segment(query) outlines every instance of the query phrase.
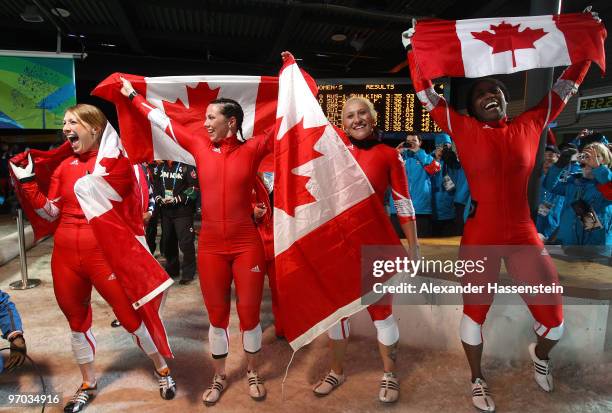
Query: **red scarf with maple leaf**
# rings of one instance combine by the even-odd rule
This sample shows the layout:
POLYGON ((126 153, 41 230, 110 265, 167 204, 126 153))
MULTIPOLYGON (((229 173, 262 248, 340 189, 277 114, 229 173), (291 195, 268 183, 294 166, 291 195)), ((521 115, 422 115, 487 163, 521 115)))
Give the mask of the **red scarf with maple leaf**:
POLYGON ((467 77, 471 78, 515 72, 530 69, 569 65, 586 60, 594 61, 605 73, 605 55, 604 44, 606 33, 605 27, 589 13, 573 13, 556 15, 475 19, 451 21, 435 19, 418 21, 411 42, 415 58, 424 77, 430 79, 446 76, 467 77))

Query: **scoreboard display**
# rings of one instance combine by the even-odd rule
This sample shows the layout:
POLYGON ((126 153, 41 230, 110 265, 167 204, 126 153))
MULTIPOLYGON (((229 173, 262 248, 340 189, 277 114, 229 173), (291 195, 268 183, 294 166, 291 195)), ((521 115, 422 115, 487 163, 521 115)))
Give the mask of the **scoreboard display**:
MULTIPOLYGON (((318 101, 329 120, 338 127, 342 127, 341 109, 347 99, 354 96, 359 96, 367 98, 373 103, 378 115, 378 127, 384 132, 390 133, 397 132, 410 132, 437 133, 441 131, 419 101, 412 85, 407 83, 374 83, 371 78, 363 82, 356 79, 348 79, 344 82, 340 80, 334 81, 322 81, 319 85, 318 101)), ((437 83, 433 87, 438 94, 443 95, 449 91, 445 83, 437 83)))
POLYGON ((577 113, 580 114, 608 111, 612 111, 612 94, 601 94, 592 96, 580 97, 578 100, 578 106, 577 113))

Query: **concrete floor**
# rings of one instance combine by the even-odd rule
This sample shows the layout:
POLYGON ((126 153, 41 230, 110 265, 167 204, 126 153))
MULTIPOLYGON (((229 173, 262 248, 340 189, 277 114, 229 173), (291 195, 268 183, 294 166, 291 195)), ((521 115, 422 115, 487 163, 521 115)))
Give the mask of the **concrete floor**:
MULTIPOLYGON (((374 339, 354 336, 349 347, 346 366, 347 382, 326 398, 316 398, 309 389, 328 370, 327 337, 322 337, 296 353, 283 389, 282 381, 292 353, 286 342, 276 339, 272 328, 270 295, 266 289, 262 309, 264 336, 260 373, 266 380, 268 399, 262 402, 254 402, 248 397, 244 356, 241 349, 236 312, 232 312, 230 354, 228 359, 229 387, 217 405, 208 409, 221 412, 379 412, 474 412, 470 399, 469 374, 463 355, 406 346, 400 349, 397 372, 401 383, 402 395, 399 402, 391 407, 377 401, 378 384, 382 371, 374 339)), ((114 317, 108 305, 95 293, 93 298, 94 330, 98 344, 96 359, 99 376, 99 393, 86 412, 189 412, 206 410, 201 401, 201 394, 209 384, 213 373, 208 356, 207 319, 198 283, 186 286, 172 286, 166 305, 164 316, 175 358, 169 362, 179 389, 175 401, 164 401, 159 397, 150 362, 138 349, 124 330, 111 328, 109 324, 114 317)), ((526 363, 486 359, 485 372, 499 412, 612 412, 612 362, 593 365, 565 364, 555 371, 556 390, 550 395, 540 391, 532 378, 532 367, 526 363)), ((50 274, 50 255, 53 242, 51 238, 28 251, 30 277, 43 279, 42 286, 28 291, 9 291, 23 318, 29 354, 37 364, 49 389, 63 396, 62 405, 47 406, 46 412, 58 412, 80 383, 81 378, 70 351, 69 328, 55 301, 50 274)), ((39 412, 42 406, 28 408, 7 406, 8 394, 42 391, 36 371, 29 364, 17 372, 0 374, 0 412, 39 412)), ((19 262, 18 257, 0 268, 0 288, 7 291, 9 282, 19 279, 19 262)))

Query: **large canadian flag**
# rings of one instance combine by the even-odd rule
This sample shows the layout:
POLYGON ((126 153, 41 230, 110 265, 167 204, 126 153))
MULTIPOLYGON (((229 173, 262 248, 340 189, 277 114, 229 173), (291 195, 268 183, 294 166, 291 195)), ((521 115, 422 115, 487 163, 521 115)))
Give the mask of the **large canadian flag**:
POLYGON ((155 159, 164 160, 172 160, 195 165, 193 157, 172 138, 164 132, 150 123, 143 123, 141 116, 126 98, 119 93, 121 86, 120 76, 130 80, 135 90, 154 106, 173 119, 203 138, 209 136, 204 126, 206 108, 210 101, 220 97, 235 99, 244 109, 243 133, 246 138, 263 133, 266 129, 274 127, 278 81, 277 77, 255 76, 191 76, 145 77, 120 73, 114 73, 101 82, 92 92, 92 94, 110 101, 116 105, 123 142, 132 162, 149 162, 155 159))
POLYGON ((589 13, 574 13, 570 14, 535 16, 475 19, 451 21, 435 19, 417 21, 415 32, 410 40, 417 63, 424 77, 430 79, 446 76, 467 77, 471 78, 499 74, 509 73, 536 68, 563 66, 586 60, 594 61, 605 73, 605 57, 604 42, 607 34, 604 25, 589 13))
MULTIPOLYGON (((143 199, 140 187, 132 165, 126 158, 126 154, 118 134, 108 122, 102 135, 94 170, 77 181, 73 187, 82 210, 92 229, 105 258, 133 306, 139 313, 160 353, 165 357, 173 357, 160 313, 165 291, 173 282, 158 262, 149 252, 144 235, 144 227, 142 223, 143 199)), ((30 150, 29 154, 34 162, 38 187, 42 194, 47 195, 51 178, 56 168, 73 153, 68 141, 59 147, 50 151, 30 150)), ((34 208, 21 185, 10 168, 17 195, 24 210, 32 225, 36 238, 53 234, 60 219, 49 220, 48 215, 34 208)), ((19 163, 14 157, 11 162, 19 163)))
MULTIPOLYGON (((364 294, 361 257, 363 245, 401 245, 383 208, 365 174, 325 116, 293 58, 289 58, 281 70, 276 124, 274 201, 274 246, 278 291, 285 335, 294 351, 308 343, 341 319, 358 311, 365 307, 361 299, 364 294)), ((390 277, 386 282, 394 282, 390 277)))
POLYGON ((158 262, 149 252, 144 235, 140 189, 132 165, 126 161, 126 155, 118 135, 111 125, 107 123, 100 145, 94 169, 91 173, 76 181, 74 188, 79 203, 90 225, 106 259, 133 306, 139 313, 159 351, 164 357, 172 357, 165 329, 160 314, 165 291, 173 282, 158 262))

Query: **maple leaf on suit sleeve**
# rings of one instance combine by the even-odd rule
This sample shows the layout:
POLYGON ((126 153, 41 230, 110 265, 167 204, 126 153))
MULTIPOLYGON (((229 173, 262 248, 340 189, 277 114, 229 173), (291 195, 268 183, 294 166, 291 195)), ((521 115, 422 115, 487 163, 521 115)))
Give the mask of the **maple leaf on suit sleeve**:
POLYGON ((278 148, 275 152, 278 168, 276 172, 275 185, 284 189, 275 193, 275 207, 282 209, 289 215, 294 216, 296 207, 317 201, 306 187, 311 177, 297 174, 292 170, 324 155, 314 149, 315 145, 323 135, 327 125, 308 128, 303 128, 303 119, 288 130, 279 142, 278 148))
POLYGON ((515 51, 518 49, 535 48, 533 43, 547 34, 543 29, 535 29, 527 28, 519 32, 520 23, 516 25, 508 24, 503 21, 498 25, 490 25, 490 31, 485 30, 480 32, 471 32, 474 38, 483 42, 492 47, 492 54, 511 51, 512 55, 512 61, 513 67, 516 67, 515 51))
POLYGON ((179 99, 174 103, 162 101, 165 113, 171 119, 182 125, 189 130, 192 136, 209 136, 204 126, 206 114, 206 109, 210 102, 218 97, 219 89, 210 89, 207 82, 201 82, 195 87, 186 86, 188 99, 188 107, 179 99))

